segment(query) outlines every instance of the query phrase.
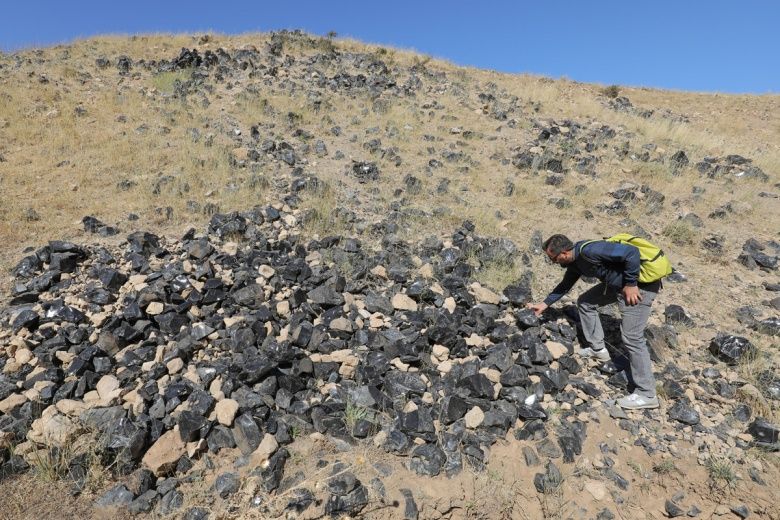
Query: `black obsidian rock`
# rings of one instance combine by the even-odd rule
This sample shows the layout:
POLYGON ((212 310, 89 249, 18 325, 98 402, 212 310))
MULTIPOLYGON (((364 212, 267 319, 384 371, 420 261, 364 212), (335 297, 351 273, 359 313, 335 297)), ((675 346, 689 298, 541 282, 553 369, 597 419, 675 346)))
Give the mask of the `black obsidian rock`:
POLYGON ((738 363, 740 359, 747 355, 755 355, 755 348, 750 341, 746 338, 738 336, 718 334, 710 343, 709 348, 709 352, 719 359, 731 365, 738 363))
POLYGON ((776 425, 772 424, 761 418, 757 418, 748 426, 748 431, 754 438, 757 446, 767 448, 776 451, 780 450, 780 428, 776 425))
POLYGON ((439 474, 446 460, 444 452, 435 444, 425 444, 416 447, 412 452, 409 464, 410 469, 421 475, 431 476, 435 476, 439 474))
POLYGON ((697 425, 700 421, 699 413, 695 410, 684 400, 680 400, 668 410, 668 416, 672 419, 687 425, 697 425))

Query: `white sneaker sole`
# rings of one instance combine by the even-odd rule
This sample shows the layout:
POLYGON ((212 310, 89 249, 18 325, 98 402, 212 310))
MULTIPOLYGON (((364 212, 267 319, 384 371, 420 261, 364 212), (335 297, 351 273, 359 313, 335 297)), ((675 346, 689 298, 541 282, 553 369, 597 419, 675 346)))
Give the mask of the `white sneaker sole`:
POLYGON ((622 405, 619 403, 615 403, 620 407, 626 410, 632 410, 651 409, 655 409, 660 407, 660 403, 656 403, 654 404, 650 403, 642 405, 622 405))

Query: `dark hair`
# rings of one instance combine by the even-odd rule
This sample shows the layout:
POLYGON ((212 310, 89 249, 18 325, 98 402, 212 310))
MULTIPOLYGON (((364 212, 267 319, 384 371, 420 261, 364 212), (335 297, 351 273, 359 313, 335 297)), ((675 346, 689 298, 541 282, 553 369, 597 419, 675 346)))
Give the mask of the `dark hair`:
POLYGON ((550 251, 554 256, 566 251, 573 249, 574 245, 572 241, 564 235, 560 234, 554 234, 547 239, 543 244, 543 251, 550 251))

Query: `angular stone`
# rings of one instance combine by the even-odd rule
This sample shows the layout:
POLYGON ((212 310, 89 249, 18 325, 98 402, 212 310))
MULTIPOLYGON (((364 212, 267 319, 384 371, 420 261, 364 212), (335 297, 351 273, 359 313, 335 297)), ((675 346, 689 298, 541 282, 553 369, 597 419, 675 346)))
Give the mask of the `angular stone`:
POLYGON ((411 490, 407 489, 399 489, 404 498, 404 511, 403 520, 417 520, 419 513, 417 505, 412 494, 411 490))
POLYGON ((685 511, 681 508, 675 503, 671 500, 665 500, 665 510, 669 518, 673 518, 683 516, 685 515, 685 511))
POLYGON ((499 295, 475 282, 469 286, 471 291, 478 303, 486 303, 496 305, 500 303, 501 299, 499 295))
POLYGON ((344 304, 344 297, 330 285, 322 285, 306 293, 307 297, 314 303, 323 306, 330 307, 344 304))
POLYGON ((563 480, 562 476, 558 468, 550 461, 548 461, 545 473, 537 473, 534 478, 534 484, 538 493, 543 494, 549 494, 555 492, 561 484, 563 480))
POLYGON ((470 411, 465 414, 465 421, 466 427, 471 429, 475 429, 481 425, 485 418, 485 415, 481 408, 474 406, 470 411))
POLYGON ((95 503, 96 507, 101 508, 121 508, 130 504, 134 498, 133 494, 122 484, 118 484, 101 496, 95 503))
POLYGON ((178 461, 186 452, 186 446, 178 432, 173 430, 169 430, 160 437, 151 447, 146 453, 141 462, 146 466, 157 476, 162 476, 168 474, 174 470, 178 461))
POLYGON ((225 426, 230 426, 232 425, 236 414, 239 408, 238 402, 232 399, 224 399, 216 403, 215 410, 216 418, 219 423, 225 426))
POLYGON ((234 419, 233 435, 237 446, 244 455, 250 455, 261 443, 260 430, 253 417, 250 414, 246 413, 234 419))
POLYGON ((725 335, 719 334, 710 342, 709 351, 714 356, 731 365, 736 365, 745 355, 754 355, 756 350, 750 341, 744 337, 729 335, 725 335))
POLYGON ((113 375, 105 375, 97 382, 96 389, 102 401, 108 403, 112 400, 119 397, 121 393, 120 383, 113 375))
POLYGON ((446 460, 444 452, 435 444, 424 444, 415 448, 412 452, 409 464, 410 469, 420 475, 435 476, 439 474, 446 460))
POLYGON ((214 489, 221 498, 224 499, 238 491, 240 487, 240 481, 239 476, 235 473, 227 472, 218 476, 214 485, 214 489))
POLYGON ((757 418, 748 426, 748 431, 754 438, 757 445, 763 447, 771 449, 776 451, 780 449, 780 427, 769 422, 761 418, 757 418))
POLYGON ((251 457, 252 465, 261 466, 267 462, 279 447, 279 445, 276 439, 273 435, 266 433, 257 448, 252 452, 251 457))
POLYGON ((179 433, 183 442, 187 443, 195 441, 205 437, 210 427, 210 422, 203 416, 188 410, 180 412, 177 418, 177 423, 179 427, 179 433))
POLYGON ((418 308, 417 303, 405 294, 401 293, 396 293, 392 298, 391 302, 394 309, 398 310, 416 312, 418 308))
POLYGON ((694 425, 700 423, 700 418, 699 413, 684 401, 679 401, 668 410, 668 416, 672 419, 688 425, 694 425))

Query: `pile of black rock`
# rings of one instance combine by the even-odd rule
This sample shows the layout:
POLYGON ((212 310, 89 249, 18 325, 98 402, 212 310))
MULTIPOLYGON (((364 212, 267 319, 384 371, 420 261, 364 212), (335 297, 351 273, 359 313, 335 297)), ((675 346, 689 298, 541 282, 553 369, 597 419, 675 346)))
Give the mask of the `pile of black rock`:
MULTIPOLYGON (((39 449, 64 449, 83 435, 94 435, 116 474, 132 476, 100 499, 100 505, 126 505, 132 511, 172 512, 183 503, 177 484, 203 453, 238 448, 236 466, 251 469, 265 494, 280 488, 289 451, 284 448, 300 435, 318 433, 345 449, 369 437, 376 446, 405 458, 408 468, 422 475, 455 475, 465 467, 483 469, 491 446, 512 431, 517 439, 539 440, 538 453, 554 452, 570 464, 581 452, 587 425, 577 418, 602 391, 579 375, 582 367, 572 355, 577 338, 575 324, 565 318, 542 321, 523 305, 532 299, 528 275, 497 294, 473 281, 475 259, 484 264, 529 258, 509 240, 480 238, 468 221, 445 242, 432 237, 414 246, 387 234, 379 252, 366 251, 358 239, 331 236, 305 243, 296 232, 296 215, 265 206, 245 213, 214 214, 205 235, 191 231, 172 242, 147 232, 132 232, 120 249, 53 241, 22 259, 13 271, 16 278, 8 306, 0 311, 0 341, 6 347, 0 359, 0 440, 15 451, 4 450, 3 471, 21 470, 39 449), (545 423, 551 407, 559 414, 554 433, 545 423)), ((329 513, 356 512, 367 503, 367 489, 348 472, 330 481, 329 513)), ((238 473, 220 474, 215 490, 224 497, 238 490, 238 473)), ((777 442, 775 426, 755 425, 764 442, 777 442)), ((293 508, 310 504, 309 490, 297 490, 293 508)), ((74 460, 74 475, 86 475, 85 461, 74 460)), ((103 230, 102 222, 90 218, 84 225, 103 230)))

